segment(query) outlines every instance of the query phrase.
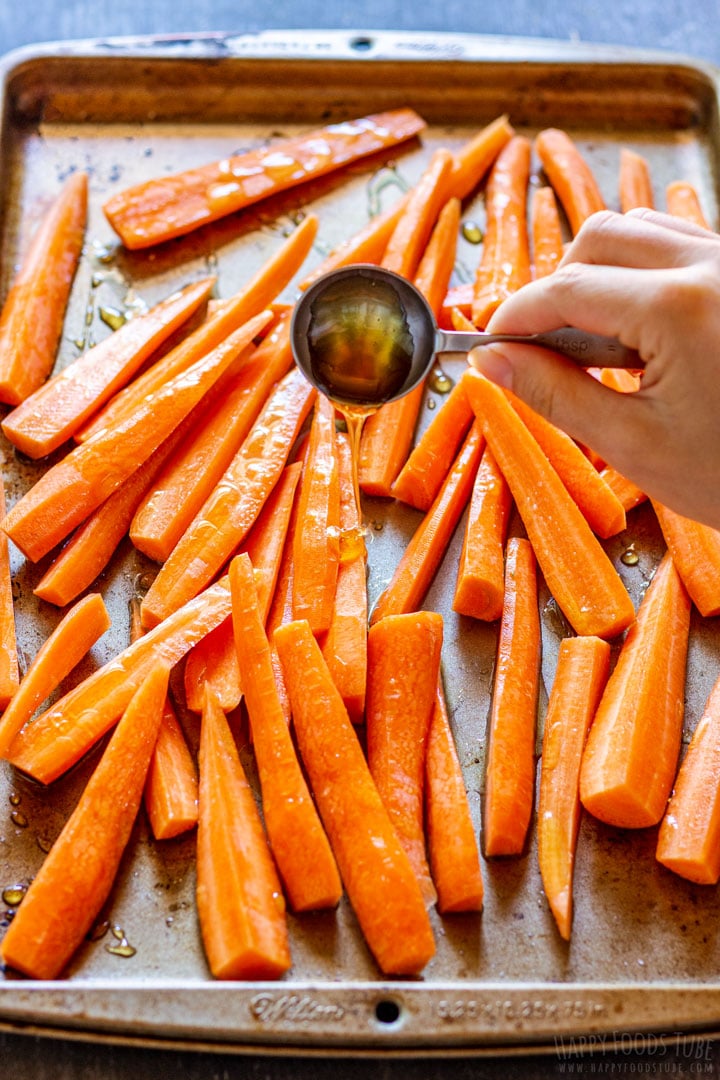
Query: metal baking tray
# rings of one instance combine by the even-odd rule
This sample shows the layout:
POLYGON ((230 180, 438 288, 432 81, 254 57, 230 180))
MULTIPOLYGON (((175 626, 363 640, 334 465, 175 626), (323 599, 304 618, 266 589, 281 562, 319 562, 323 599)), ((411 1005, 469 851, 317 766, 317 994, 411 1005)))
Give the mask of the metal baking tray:
MULTIPOLYGON (((108 332, 107 310, 150 303, 208 269, 218 274, 218 295, 233 294, 311 206, 322 221, 314 261, 417 178, 436 145, 458 146, 503 111, 527 135, 552 124, 568 129, 593 166, 609 205, 616 206, 619 147, 630 146, 649 158, 659 207, 666 182, 681 176, 695 182, 710 220, 718 221, 720 143, 717 70, 668 54, 544 41, 452 35, 304 32, 67 42, 20 50, 3 59, 0 286, 4 295, 28 236, 48 200, 68 171, 84 167, 90 174, 91 204, 86 247, 72 293, 59 365, 108 332), (413 105, 429 122, 422 139, 143 254, 121 250, 100 209, 110 194, 146 177, 210 161, 283 134, 400 105, 413 105)), ((720 893, 676 879, 654 861, 655 829, 625 834, 584 816, 579 842, 572 942, 560 941, 542 891, 534 839, 523 857, 483 863, 487 899, 482 916, 433 917, 439 951, 419 980, 390 980, 379 976, 345 901, 335 913, 290 918, 295 966, 284 980, 269 985, 212 982, 205 967, 194 911, 193 836, 156 845, 140 819, 107 910, 107 933, 84 945, 63 980, 41 984, 5 973, 0 979, 0 1028, 86 1038, 244 1050, 402 1054, 538 1050, 585 1035, 603 1039, 605 1047, 638 1031, 665 1040, 720 1029, 720 893)), ((476 822, 481 802, 484 744, 497 629, 454 615, 449 604, 462 527, 426 600, 445 617, 444 667, 454 728, 476 822)), ((96 753, 48 790, 0 767, 0 893, 33 877, 96 759, 96 753)), ((74 679, 126 645, 129 600, 154 569, 126 544, 100 582, 114 625, 74 679)), ((637 605, 663 549, 652 514, 639 508, 608 548, 637 605), (639 561, 626 567, 619 557, 632 546, 639 561)), ((369 499, 371 603, 380 592, 418 519, 416 511, 369 499)), ((718 671, 718 630, 714 620, 693 620, 687 687, 687 741, 718 671)), ((19 644, 26 662, 58 616, 31 593, 40 572, 12 554, 19 644)), ((543 681, 549 689, 564 621, 543 589, 543 681)), ((27 488, 38 468, 4 446, 11 503, 27 488)), ((461 239, 456 280, 468 279, 480 250, 461 239)), ((482 220, 482 201, 478 194, 464 207, 465 220, 482 220)), ((421 424, 442 399, 429 391, 421 424)), ((196 721, 184 717, 191 741, 197 737, 196 721)))

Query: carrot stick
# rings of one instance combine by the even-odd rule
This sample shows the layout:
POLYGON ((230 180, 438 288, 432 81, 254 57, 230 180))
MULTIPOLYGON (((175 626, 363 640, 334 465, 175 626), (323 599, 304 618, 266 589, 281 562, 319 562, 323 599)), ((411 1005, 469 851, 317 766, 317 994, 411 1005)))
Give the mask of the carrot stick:
POLYGON ((510 402, 536 440, 595 533, 602 538, 608 538, 622 531, 626 526, 626 517, 624 507, 601 475, 572 438, 538 414, 517 397, 508 393, 510 402))
MULTIPOLYGON (((392 484, 405 463, 411 445, 425 386, 421 384, 408 394, 396 401, 386 404, 365 422, 362 435, 359 463, 359 480, 361 489, 368 495, 392 497, 392 484)), ((459 202, 451 198, 443 207, 417 271, 415 282, 435 312, 445 294, 455 259, 459 218, 459 202)))
POLYGON ((102 597, 97 593, 91 593, 77 603, 63 618, 40 648, 0 720, 0 758, 5 755, 12 741, 37 708, 59 685, 99 638, 110 627, 110 620, 102 597))
POLYGON ((465 315, 469 322, 472 309, 473 295, 473 282, 465 282, 449 288, 438 313, 438 325, 446 329, 458 329, 453 323, 452 314, 456 309, 465 315))
POLYGON ((340 556, 332 616, 329 627, 321 646, 324 658, 353 723, 360 723, 364 715, 367 667, 367 613, 366 550, 361 536, 354 490, 350 442, 346 433, 338 432, 336 438, 340 492, 340 556))
POLYGON ((368 223, 350 237, 338 244, 299 284, 300 290, 305 290, 318 278, 331 271, 348 265, 360 263, 377 265, 381 262, 389 240, 400 218, 407 195, 405 195, 392 207, 386 211, 373 217, 368 223))
POLYGON ((611 647, 599 637, 569 637, 561 641, 544 727, 538 806, 538 858, 544 889, 561 936, 566 940, 570 939, 572 919, 572 895, 575 854, 580 821, 579 777, 581 760, 589 729, 608 676, 611 647))
POLYGON ((292 707, 294 727, 301 757, 348 896, 368 946, 383 973, 409 975, 420 973, 435 952, 433 933, 419 885, 407 855, 398 838, 371 775, 363 751, 307 621, 294 621, 277 628, 274 637, 292 707))
POLYGON ((231 613, 228 580, 223 579, 171 616, 162 624, 131 645, 68 692, 22 730, 14 739, 6 756, 15 766, 43 783, 50 783, 78 761, 116 722, 136 690, 152 668, 159 663, 176 664, 194 644, 231 613))
POLYGON ((218 483, 249 432, 273 387, 288 371, 292 365, 288 325, 286 321, 272 333, 228 385, 226 390, 198 421, 181 446, 177 448, 138 508, 130 527, 131 540, 136 548, 159 563, 166 561, 174 548, 218 483))
POLYGON ((87 438, 101 428, 118 422, 119 418, 136 408, 147 394, 155 392, 164 382, 186 368, 201 355, 218 345, 225 336, 270 306, 277 296, 288 284, 306 257, 317 233, 318 218, 310 213, 284 243, 263 264, 241 291, 223 305, 219 312, 193 335, 118 394, 75 437, 87 438))
POLYGON ((71 175, 40 223, 0 312, 0 401, 13 405, 21 403, 42 385, 54 366, 70 292, 82 248, 86 222, 88 181, 86 172, 78 172, 71 175))
POLYGON ((483 418, 485 435, 500 468, 508 483, 550 591, 577 633, 613 638, 627 628, 634 619, 634 607, 621 579, 569 493, 501 389, 472 369, 463 374, 469 399, 478 416, 483 418))
POLYGON ((428 165, 420 178, 408 194, 408 198, 394 231, 389 240, 382 261, 382 266, 412 280, 417 271, 422 255, 439 214, 448 197, 448 179, 453 170, 454 160, 451 153, 443 147, 433 153, 428 165))
POLYGON ((94 347, 89 349, 45 383, 2 421, 2 429, 7 438, 24 453, 33 458, 45 456, 68 440, 89 417, 121 387, 127 383, 143 363, 207 298, 215 282, 215 277, 206 277, 169 296, 147 312, 127 322, 94 347))
POLYGON ((580 780, 580 797, 585 808, 598 819, 622 828, 642 828, 657 824, 663 815, 676 771, 682 732, 687 651, 691 603, 671 558, 666 552, 641 603, 635 623, 630 628, 598 708, 583 756, 580 780))
POLYGON ((342 894, 342 887, 336 863, 301 770, 276 687, 269 643, 265 632, 263 614, 258 603, 257 591, 252 564, 247 554, 241 554, 231 561, 229 572, 232 601, 232 619, 241 680, 244 690, 261 787, 263 815, 270 845, 292 909, 296 911, 307 911, 336 906, 342 894))
MULTIPOLYGON (((258 599, 264 623, 268 613, 278 575, 301 468, 300 462, 287 466, 265 504, 241 548, 249 555, 254 567, 258 599)), ((228 713, 238 706, 242 697, 242 687, 231 618, 229 617, 193 648, 186 659, 184 677, 186 704, 193 711, 202 712, 205 685, 210 684, 223 710, 228 713)))
POLYGON ((211 972, 215 978, 259 980, 277 979, 292 966, 284 902, 279 881, 256 805, 225 716, 209 689, 202 717, 199 762, 200 771, 196 899, 202 939, 211 972))
MULTIPOLYGON (((17 690, 20 681, 15 623, 9 546, 6 534, 0 529, 0 709, 4 709, 17 690)), ((0 511, 5 515, 6 505, 5 479, 0 474, 0 511)))
POLYGON ((418 610, 439 566, 462 513, 470 497, 475 476, 485 443, 480 424, 475 422, 471 428, 439 493, 430 509, 420 523, 404 551, 389 583, 378 599, 371 615, 371 624, 385 617, 418 610))
POLYGON ((432 878, 437 891, 437 909, 442 914, 482 910, 484 892, 477 841, 469 807, 467 792, 447 711, 444 693, 439 679, 428 736, 426 759, 426 819, 427 841, 432 878))
POLYGON ((659 830, 656 857, 663 865, 682 877, 699 884, 716 884, 720 877, 720 680, 716 680, 681 765, 659 830))
POLYGON ((68 455, 47 471, 10 511, 3 526, 10 537, 29 559, 36 561, 49 551, 83 521, 151 455, 193 409, 251 339, 255 325, 263 325, 270 313, 264 313, 234 332, 216 349, 163 387, 115 428, 100 432, 92 439, 75 447, 68 455))
POLYGON ((605 202, 590 168, 574 142, 565 131, 555 128, 547 128, 537 135, 534 145, 548 179, 566 213, 573 236, 577 233, 583 221, 593 213, 605 208, 605 202))
POLYGON ((531 143, 526 137, 515 135, 502 149, 495 160, 488 179, 485 196, 486 216, 485 238, 481 257, 475 276, 471 318, 476 327, 483 329, 494 311, 506 298, 530 280, 531 275, 526 213, 526 203, 530 169, 531 143))
POLYGON ((452 609, 460 614, 487 621, 495 621, 501 617, 504 591, 504 547, 512 501, 510 490, 489 448, 486 445, 475 477, 457 575, 452 609))
POLYGON ((450 194, 457 197, 461 200, 465 200, 477 186, 488 171, 502 149, 510 140, 515 133, 506 115, 501 115, 478 132, 475 136, 454 152, 455 163, 450 178, 450 194))
POLYGON ((646 501, 647 496, 634 482, 630 481, 611 466, 605 465, 601 470, 602 477, 615 494, 625 509, 626 514, 632 509, 646 501))
POLYGON ((620 210, 625 213, 635 208, 645 207, 654 208, 654 199, 648 164, 647 160, 641 155, 623 146, 620 153, 619 192, 620 210))
POLYGON ((696 607, 705 618, 720 614, 720 531, 683 516, 653 500, 652 504, 659 522, 666 543, 682 581, 696 607))
POLYGON ((103 208, 110 223, 128 249, 144 248, 187 233, 205 224, 245 208, 263 199, 343 167, 366 156, 394 146, 419 134, 426 124, 412 109, 397 109, 334 124, 200 167, 153 179, 126 189, 107 201, 103 208))
POLYGON ((394 497, 420 510, 427 511, 436 497, 473 420, 473 413, 466 395, 463 382, 459 381, 454 386, 447 398, 417 442, 393 484, 391 490, 394 497))
POLYGON ((519 855, 524 847, 532 811, 535 782, 535 734, 539 679, 540 637, 535 557, 530 542, 513 536, 507 543, 504 602, 498 645, 490 719, 486 771, 486 786, 483 821, 484 851, 487 856, 519 855))
POLYGON ((421 612, 388 616, 375 623, 368 633, 368 670, 366 716, 368 766, 398 836, 409 857, 427 905, 431 906, 437 898, 426 856, 424 822, 425 767, 428 735, 436 697, 443 633, 443 618, 435 612, 421 612))
POLYGON ((142 614, 144 626, 154 625, 179 608, 213 579, 236 550, 255 521, 284 468, 291 448, 310 409, 316 392, 296 367, 279 383, 220 481, 159 572, 143 601, 142 614))
POLYGON ((137 815, 150 758, 157 734, 168 681, 169 667, 156 663, 135 693, 72 814, 32 882, 0 946, 3 962, 35 979, 58 978, 81 944, 109 895, 137 815))
POLYGON ((560 218, 555 193, 550 186, 534 189, 531 201, 531 212, 533 248, 533 262, 534 278, 539 279, 553 272, 561 260, 563 253, 563 242, 560 218))
POLYGON ((666 203, 668 212, 693 223, 702 228, 711 229, 710 224, 702 209, 697 191, 694 186, 685 181, 674 181, 666 186, 666 203))

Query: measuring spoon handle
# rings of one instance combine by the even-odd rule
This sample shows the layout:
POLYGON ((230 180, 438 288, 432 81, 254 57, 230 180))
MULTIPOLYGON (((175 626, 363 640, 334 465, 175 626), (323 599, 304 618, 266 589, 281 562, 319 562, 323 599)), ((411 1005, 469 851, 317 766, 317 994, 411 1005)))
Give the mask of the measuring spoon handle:
POLYGON ((548 349, 559 353, 574 361, 578 366, 586 368, 595 367, 642 369, 645 365, 638 352, 621 344, 617 339, 589 333, 572 327, 565 327, 552 331, 530 335, 495 334, 485 332, 437 331, 435 352, 467 352, 476 347, 496 343, 517 343, 528 344, 548 349))

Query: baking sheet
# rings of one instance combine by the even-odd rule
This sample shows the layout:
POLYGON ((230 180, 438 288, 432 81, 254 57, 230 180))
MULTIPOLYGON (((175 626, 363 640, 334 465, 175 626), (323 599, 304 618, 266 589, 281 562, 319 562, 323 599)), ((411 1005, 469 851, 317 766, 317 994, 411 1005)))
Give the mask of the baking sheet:
MULTIPOLYGON (((503 111, 528 136, 553 123, 569 130, 592 165, 609 206, 616 206, 619 148, 628 145, 649 159, 659 207, 666 182, 681 177, 695 182, 710 220, 718 221, 718 84, 715 70, 681 58, 625 50, 455 35, 301 34, 71 42, 19 51, 3 61, 0 287, 4 296, 33 227, 64 176, 78 167, 89 170, 91 202, 86 247, 73 289, 58 365, 108 333, 108 310, 149 306, 177 286, 211 271, 218 275, 218 296, 233 295, 311 207, 320 216, 321 229, 306 268, 419 177, 435 146, 457 147, 503 111), (203 163, 319 123, 410 104, 428 120, 428 131, 417 141, 144 254, 121 250, 100 209, 110 195, 143 178, 203 163)), ((584 816, 578 848, 572 942, 560 941, 542 891, 534 837, 521 859, 483 861, 486 895, 483 915, 433 917, 439 951, 419 980, 387 980, 379 975, 344 900, 337 912, 290 918, 294 967, 282 982, 270 984, 222 984, 209 979, 200 944, 194 906, 193 835, 156 845, 141 817, 96 940, 86 942, 63 980, 45 985, 6 974, 0 980, 0 1025, 83 1035, 241 1048, 422 1052, 536 1047, 585 1033, 602 1033, 610 1041, 647 1029, 663 1037, 720 1027, 720 895, 675 877, 654 862, 655 829, 629 835, 584 816)), ((486 728, 497 629, 453 614, 450 603, 463 525, 425 602, 445 616, 444 670, 451 714, 475 821, 479 826, 486 728)), ((28 883, 66 819, 98 754, 46 790, 0 763, 0 893, 28 883)), ((100 582, 114 625, 72 680, 124 648, 128 634, 128 602, 155 569, 126 543, 100 582)), ((368 499, 371 604, 385 585, 420 515, 386 501, 368 499)), ((607 547, 637 606, 664 546, 651 513, 641 507, 607 547), (640 559, 626 567, 619 557, 632 546, 640 559)), ((58 618, 31 593, 46 564, 29 565, 12 552, 20 650, 27 663, 58 618)), ((718 624, 694 617, 689 658, 685 742, 718 673, 718 624)), ((558 641, 568 627, 543 588, 543 685, 551 687, 558 641)), ((39 468, 4 443, 10 504, 30 485, 39 468)), ((461 239, 455 280, 469 279, 480 249, 461 239)), ((479 195, 464 207, 463 220, 483 221, 479 195)), ((443 398, 429 392, 420 419, 426 425, 443 398)), ((184 716, 190 741, 197 741, 197 722, 184 716)), ((541 691, 539 750, 546 693, 541 691)), ((444 365, 457 375, 461 360, 444 365)))

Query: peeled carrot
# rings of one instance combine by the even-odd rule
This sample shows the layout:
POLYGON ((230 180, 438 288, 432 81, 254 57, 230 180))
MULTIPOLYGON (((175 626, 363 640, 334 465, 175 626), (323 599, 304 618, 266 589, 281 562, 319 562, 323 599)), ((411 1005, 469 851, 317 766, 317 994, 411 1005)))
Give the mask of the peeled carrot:
POLYGON ((666 186, 666 203, 668 212, 693 223, 702 228, 711 229, 710 224, 702 208, 696 188, 687 181, 674 181, 666 186))
POLYGON ((556 198, 553 190, 549 185, 533 190, 531 202, 531 222, 534 278, 539 279, 546 276, 555 270, 563 255, 563 242, 560 218, 556 198))
POLYGON ((263 199, 338 169, 366 156, 394 146, 419 134, 426 124, 413 110, 404 108, 333 124, 293 138, 278 140, 267 146, 173 175, 158 177, 124 190, 106 202, 103 208, 108 219, 128 249, 144 248, 187 233, 200 226, 247 207, 263 199))
POLYGON ((720 878, 720 680, 716 680, 680 767, 658 834, 656 857, 663 865, 682 877, 699 884, 716 884, 720 878))
POLYGON ((307 621, 294 621, 277 628, 274 637, 292 706, 294 728, 302 759, 349 899, 367 943, 383 974, 413 975, 421 971, 436 951, 433 934, 419 885, 407 855, 398 838, 372 778, 360 744, 307 621))
POLYGON ((594 212, 605 209, 605 202, 593 173, 574 142, 565 131, 555 128, 546 128, 537 135, 534 145, 548 179, 566 213, 573 235, 577 233, 583 221, 594 212))
POLYGON ((561 641, 544 726, 537 819, 539 865, 546 895, 561 936, 566 940, 570 939, 572 919, 572 896, 575 855, 580 819, 579 777, 581 760, 589 729, 607 680, 611 646, 600 638, 587 636, 566 638, 561 641))
POLYGON ((168 681, 169 667, 159 663, 154 665, 128 704, 125 713, 72 814, 27 891, 0 946, 0 954, 6 964, 35 979, 57 979, 77 951, 109 895, 140 804, 146 774, 157 734, 168 681))
POLYGON ((450 194, 464 201, 484 177, 502 149, 515 133, 507 115, 502 114, 483 128, 473 137, 452 153, 455 161, 450 179, 450 194))
MULTIPOLYGON (((9 546, 6 534, 0 529, 0 709, 4 709, 17 690, 20 681, 15 623, 9 546)), ((6 499, 4 478, 0 474, 0 511, 5 515, 6 499)))
POLYGON ((659 522, 664 538, 678 572, 693 602, 703 617, 711 617, 720 613, 720 531, 683 516, 653 500, 652 504, 659 522))
POLYGON ((13 405, 19 404, 39 388, 53 369, 69 296, 82 248, 87 214, 87 173, 78 172, 71 175, 40 223, 0 312, 0 401, 13 405))
POLYGON ((605 465, 601 470, 601 474, 604 480, 613 491, 625 509, 626 514, 632 509, 646 501, 647 496, 634 482, 630 481, 611 466, 605 465))
POLYGON ((475 476, 453 599, 453 610, 461 614, 486 621, 495 621, 501 617, 504 591, 504 547, 512 501, 509 486, 498 467, 490 449, 486 445, 475 476))
POLYGON ((654 208, 654 198, 647 159, 626 147, 622 147, 620 153, 619 190, 619 199, 621 212, 625 213, 635 208, 645 207, 654 208))
POLYGON ((373 625, 368 634, 368 670, 366 712, 367 754, 370 771, 399 838, 409 857, 427 905, 432 905, 437 898, 426 856, 424 816, 425 771, 428 735, 436 698, 443 633, 443 618, 435 612, 424 611, 385 617, 373 625))
POLYGON ((340 492, 340 555, 332 616, 328 630, 321 645, 324 658, 353 723, 360 723, 364 715, 367 665, 367 614, 366 551, 364 542, 359 533, 361 524, 358 518, 353 479, 350 441, 346 433, 338 432, 336 438, 340 492))
POLYGON ((447 292, 438 315, 438 322, 441 327, 447 329, 459 329, 453 324, 452 314, 456 309, 462 312, 472 325, 470 318, 473 298, 473 282, 464 282, 464 283, 450 287, 447 292))
POLYGON ((486 770, 486 786, 483 819, 484 852, 487 856, 516 855, 523 851, 531 818, 535 783, 535 736, 539 681, 540 637, 535 557, 530 542, 513 536, 507 543, 504 602, 498 644, 490 718, 486 770))
POLYGON ((463 374, 469 399, 478 416, 483 417, 485 435, 500 468, 508 483, 550 591, 577 633, 613 638, 627 628, 635 617, 634 607, 620 577, 567 490, 502 390, 473 369, 469 369, 463 374))
POLYGON ((293 537, 293 618, 307 619, 316 635, 325 633, 330 625, 334 606, 340 551, 339 518, 340 511, 338 466, 335 445, 335 406, 323 395, 317 395, 311 427, 307 459, 300 484, 298 513, 303 524, 293 537))
POLYGON ((29 559, 36 561, 49 551, 83 521, 151 455, 193 409, 247 344, 257 326, 263 325, 271 315, 265 312, 234 332, 216 349, 170 381, 116 427, 99 433, 92 439, 78 446, 47 471, 11 510, 3 526, 10 537, 29 559))
POLYGON ((229 572, 232 601, 232 619, 235 641, 261 786, 263 815, 270 845, 292 909, 298 912, 336 906, 342 894, 342 887, 336 863, 300 767, 277 690, 268 640, 265 633, 263 614, 259 606, 252 564, 247 554, 241 554, 231 561, 229 572))
POLYGON ((475 274, 471 319, 480 330, 485 327, 490 317, 502 301, 531 279, 526 203, 530 169, 531 143, 526 137, 515 135, 502 149, 495 160, 488 179, 485 196, 486 216, 485 238, 481 258, 475 274))
POLYGON ((683 724, 685 678, 691 604, 671 557, 666 552, 641 603, 635 623, 630 628, 594 718, 583 757, 580 778, 580 797, 585 808, 598 819, 622 828, 643 828, 657 824, 663 815, 676 772, 683 724))
POLYGON ((144 792, 144 804, 153 835, 158 840, 171 839, 195 827, 198 819, 198 788, 196 768, 174 708, 166 694, 158 735, 148 771, 144 792))
POLYGON ((432 877, 437 893, 437 909, 442 914, 482 910, 484 892, 478 847, 468 801, 467 792, 447 711, 444 693, 439 680, 428 736, 425 779, 426 789, 426 824, 428 851, 432 877))
POLYGON ((397 204, 381 214, 376 215, 363 227, 332 250, 298 285, 301 290, 307 289, 317 278, 333 270, 349 265, 359 263, 378 265, 381 261, 389 240, 400 218, 407 195, 399 200, 397 204))
POLYGON ((15 766, 43 783, 50 783, 78 761, 116 722, 136 690, 152 668, 161 662, 174 665, 205 635, 231 613, 228 579, 222 579, 96 671, 53 704, 15 737, 6 756, 15 766))
POLYGON ((284 901, 281 887, 256 806, 225 716, 209 689, 202 717, 199 763, 200 772, 196 897, 201 934, 210 970, 214 977, 225 979, 261 980, 277 979, 292 966, 284 901))
POLYGON ((143 601, 142 615, 145 626, 156 625, 202 589, 216 576, 247 534, 284 469, 290 450, 311 407, 316 393, 297 367, 278 384, 224 475, 159 572, 143 601))
POLYGON ((215 282, 215 277, 207 277, 189 285, 158 303, 146 313, 127 322, 94 347, 85 352, 45 383, 4 419, 2 429, 8 439, 24 453, 33 458, 45 456, 68 440, 89 417, 121 387, 127 383, 144 362, 207 298, 215 282))
POLYGON ((414 277, 433 228, 439 214, 448 197, 448 178, 453 169, 454 160, 450 151, 441 147, 435 151, 422 175, 408 194, 408 198, 394 231, 389 240, 382 261, 382 266, 409 279, 414 277))
POLYGON ((392 486, 392 496, 423 511, 428 511, 439 491, 474 417, 462 381, 458 381, 417 442, 392 486))
POLYGON ((380 595, 372 612, 371 623, 375 623, 387 616, 416 611, 420 606, 442 559, 462 513, 470 497, 475 476, 485 443, 480 424, 476 420, 471 428, 457 457, 434 503, 417 528, 400 559, 389 584, 380 595))
POLYGON ((98 593, 91 593, 78 602, 63 618, 40 648, 0 719, 0 758, 5 755, 14 737, 31 717, 36 709, 59 685, 110 625, 108 613, 102 598, 98 593))

